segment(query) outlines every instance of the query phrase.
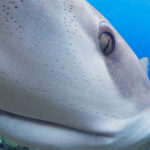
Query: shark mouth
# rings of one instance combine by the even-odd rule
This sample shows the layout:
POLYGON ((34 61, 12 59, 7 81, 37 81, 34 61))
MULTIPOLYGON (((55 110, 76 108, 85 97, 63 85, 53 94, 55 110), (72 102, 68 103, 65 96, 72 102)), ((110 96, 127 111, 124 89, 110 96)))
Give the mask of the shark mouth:
POLYGON ((1 135, 13 140, 22 145, 34 147, 42 149, 48 149, 52 147, 57 147, 61 145, 62 146, 66 148, 67 145, 69 149, 72 146, 80 147, 82 145, 83 147, 87 145, 105 145, 106 140, 111 139, 112 142, 112 135, 107 134, 103 133, 98 133, 98 134, 87 132, 89 131, 83 131, 78 129, 63 125, 54 123, 26 117, 14 114, 1 110, 0 111, 0 133, 1 135))

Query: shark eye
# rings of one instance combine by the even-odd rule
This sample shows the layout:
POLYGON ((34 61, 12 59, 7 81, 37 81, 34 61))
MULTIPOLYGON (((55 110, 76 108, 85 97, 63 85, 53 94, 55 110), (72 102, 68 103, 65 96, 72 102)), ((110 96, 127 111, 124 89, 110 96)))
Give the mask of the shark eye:
POLYGON ((114 50, 114 45, 113 47, 114 41, 113 35, 109 32, 102 32, 104 33, 100 34, 99 39, 99 44, 102 51, 105 55, 110 55, 114 50))

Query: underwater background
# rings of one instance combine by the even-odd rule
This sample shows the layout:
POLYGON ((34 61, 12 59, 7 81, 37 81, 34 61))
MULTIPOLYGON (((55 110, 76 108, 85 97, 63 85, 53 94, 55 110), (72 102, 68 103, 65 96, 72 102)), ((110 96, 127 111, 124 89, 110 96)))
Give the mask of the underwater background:
MULTIPOLYGON (((116 29, 123 37, 127 42, 138 57, 138 58, 147 57, 150 59, 150 0, 114 0, 116 1, 110 0, 88 0, 91 4, 107 18, 116 29)), ((34 150, 29 148, 18 145, 13 142, 1 137, 0 138, 0 150, 34 150)), ((149 70, 149 78, 150 76, 150 68, 149 70)))

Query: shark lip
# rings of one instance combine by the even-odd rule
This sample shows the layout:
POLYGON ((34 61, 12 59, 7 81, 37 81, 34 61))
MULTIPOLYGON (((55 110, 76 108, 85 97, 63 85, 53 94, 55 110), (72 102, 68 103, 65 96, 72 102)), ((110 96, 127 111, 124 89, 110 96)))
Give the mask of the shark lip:
POLYGON ((50 148, 54 149, 58 148, 60 150, 60 149, 64 150, 67 149, 74 148, 78 149, 80 147, 87 148, 87 144, 91 147, 100 146, 100 145, 105 147, 108 143, 108 142, 112 143, 115 139, 109 135, 101 133, 96 134, 85 131, 84 131, 66 126, 50 122, 43 121, 35 119, 25 117, 14 114, 1 110, 0 111, 0 134, 22 145, 32 147, 39 149, 49 150, 50 148))
POLYGON ((103 133, 93 133, 89 131, 85 130, 83 130, 76 128, 64 125, 61 124, 48 121, 46 121, 38 119, 27 117, 12 113, 11 113, 7 111, 1 110, 0 108, 0 116, 1 118, 1 114, 10 118, 21 121, 33 123, 38 124, 42 124, 46 126, 50 126, 58 128, 62 128, 66 130, 72 130, 76 132, 80 132, 84 134, 87 134, 95 136, 100 136, 108 138, 110 138, 114 136, 113 134, 103 133))

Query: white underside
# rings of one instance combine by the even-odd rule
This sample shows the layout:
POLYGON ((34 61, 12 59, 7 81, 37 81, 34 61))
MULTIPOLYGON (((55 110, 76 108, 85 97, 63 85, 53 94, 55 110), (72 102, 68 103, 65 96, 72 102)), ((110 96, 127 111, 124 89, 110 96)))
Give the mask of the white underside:
POLYGON ((103 147, 103 148, 110 143, 110 145, 113 141, 114 140, 110 137, 106 137, 101 135, 92 134, 87 132, 80 131, 76 129, 73 129, 47 122, 31 119, 30 119, 7 113, 7 112, 0 111, 0 134, 5 136, 19 143, 28 146, 35 147, 39 149, 50 150, 48 149, 55 150, 60 150, 58 149, 65 150, 76 149, 81 150, 79 149, 86 150, 97 149, 97 147, 103 147))
POLYGON ((31 119, 19 116, 2 111, 0 111, 0 134, 6 137, 26 146, 29 146, 40 149, 47 150, 51 149, 52 150, 107 150, 124 150, 125 146, 130 147, 134 142, 134 148, 130 148, 133 150, 139 150, 137 146, 135 147, 136 143, 138 143, 138 141, 141 141, 141 137, 147 138, 148 137, 147 132, 149 125, 144 115, 149 113, 145 113, 140 116, 129 122, 132 123, 126 126, 127 127, 125 131, 123 132, 121 131, 115 135, 106 136, 105 134, 95 134, 86 132, 71 128, 63 126, 48 122, 41 121, 39 120, 31 119), (139 118, 142 118, 141 123, 139 119, 139 118), (142 127, 139 129, 141 125, 142 123, 142 127), (116 144, 117 142, 117 148, 116 146, 115 142, 116 144), (140 139, 138 137, 139 135, 140 139))

